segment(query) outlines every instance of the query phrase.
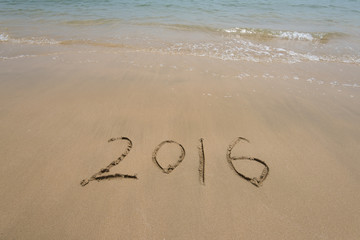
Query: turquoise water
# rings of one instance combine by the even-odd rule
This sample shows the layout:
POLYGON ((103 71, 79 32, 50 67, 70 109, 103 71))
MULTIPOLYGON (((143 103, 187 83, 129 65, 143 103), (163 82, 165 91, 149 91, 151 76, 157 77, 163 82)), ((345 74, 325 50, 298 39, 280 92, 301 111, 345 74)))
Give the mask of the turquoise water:
POLYGON ((27 1, 23 0, 0 1, 0 54, 3 60, 21 52, 16 45, 56 46, 78 45, 96 47, 107 47, 176 54, 183 54, 212 57, 227 60, 238 60, 262 62, 280 61, 285 62, 320 61, 331 62, 360 63, 360 0, 336 0, 330 1, 320 0, 316 1, 264 0, 242 1, 191 0, 179 1, 174 0, 132 1, 117 0, 99 1, 92 0, 84 1, 62 1, 40 0, 27 1))

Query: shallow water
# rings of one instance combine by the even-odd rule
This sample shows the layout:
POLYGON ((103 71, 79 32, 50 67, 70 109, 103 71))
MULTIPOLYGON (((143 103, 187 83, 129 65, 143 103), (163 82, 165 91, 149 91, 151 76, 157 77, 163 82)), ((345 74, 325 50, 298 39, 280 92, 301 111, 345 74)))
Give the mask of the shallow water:
POLYGON ((315 1, 305 0, 301 1, 279 0, 266 1, 262 0, 250 1, 216 1, 212 0, 200 1, 195 0, 179 1, 126 1, 122 0, 96 1, 23 1, 0 1, 0 57, 4 60, 17 56, 34 54, 37 50, 30 50, 19 51, 19 45, 38 45, 28 47, 38 49, 39 45, 49 48, 72 45, 84 47, 108 47, 136 51, 147 51, 171 54, 180 54, 211 57, 227 60, 239 60, 255 62, 286 62, 290 63, 311 61, 338 62, 360 64, 360 1, 356 0, 315 1))

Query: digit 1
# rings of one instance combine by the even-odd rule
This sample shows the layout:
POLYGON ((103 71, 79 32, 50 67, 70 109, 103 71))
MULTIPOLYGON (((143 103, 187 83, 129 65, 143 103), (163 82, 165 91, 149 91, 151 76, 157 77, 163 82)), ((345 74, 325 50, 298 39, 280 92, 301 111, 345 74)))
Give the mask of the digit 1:
POLYGON ((205 185, 205 157, 204 153, 203 138, 201 138, 199 139, 200 143, 198 148, 199 158, 199 167, 198 172, 199 170, 199 176, 200 184, 205 185))

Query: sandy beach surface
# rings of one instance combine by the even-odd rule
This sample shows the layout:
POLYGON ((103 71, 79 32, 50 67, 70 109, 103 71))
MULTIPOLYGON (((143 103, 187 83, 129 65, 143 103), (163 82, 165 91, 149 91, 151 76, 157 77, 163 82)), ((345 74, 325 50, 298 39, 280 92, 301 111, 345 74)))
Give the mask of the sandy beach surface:
MULTIPOLYGON (((0 158, 1 164, 0 239, 358 239, 360 235, 360 146, 360 89, 356 83, 360 74, 360 66, 353 64, 304 62, 296 64, 225 61, 202 57, 130 51, 112 51, 78 53, 74 50, 55 56, 25 57, 0 62, 0 158), (237 143, 231 152, 234 157, 244 156, 261 159, 269 166, 269 173, 261 187, 257 187, 236 174, 229 164, 226 156, 228 147, 239 136, 251 141, 237 143), (170 173, 165 175, 152 159, 154 149, 164 140, 172 140, 182 145, 185 151, 185 159, 170 173), (126 141, 107 141, 119 137, 129 137, 133 145, 128 155, 106 174, 136 174, 138 179, 122 178, 89 182, 85 187, 79 184, 84 179, 88 179, 122 155, 128 145, 126 141), (199 139, 202 138, 205 159, 204 186, 199 175, 199 139)), ((157 154, 158 163, 164 167, 177 161, 182 150, 175 144, 164 144, 157 154)), ((233 160, 235 169, 248 177, 259 177, 263 169, 262 165, 254 161, 233 160)))

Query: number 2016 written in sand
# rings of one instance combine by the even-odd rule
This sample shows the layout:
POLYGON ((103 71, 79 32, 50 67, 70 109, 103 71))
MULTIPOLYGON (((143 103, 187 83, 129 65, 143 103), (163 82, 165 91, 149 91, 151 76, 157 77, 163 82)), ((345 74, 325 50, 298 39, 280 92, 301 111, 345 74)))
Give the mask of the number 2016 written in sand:
MULTIPOLYGON (((265 180, 269 173, 269 168, 267 164, 263 161, 257 158, 247 157, 243 156, 239 157, 231 156, 232 150, 237 143, 242 142, 249 142, 246 138, 238 137, 230 144, 227 150, 226 154, 226 158, 228 163, 233 171, 239 176, 259 188, 265 180), (254 161, 264 166, 262 173, 259 177, 250 177, 246 176, 235 168, 233 162, 238 160, 247 160, 254 161)), ((180 144, 172 140, 167 140, 160 143, 154 150, 152 155, 152 159, 155 165, 162 170, 162 173, 169 174, 182 162, 185 157, 185 148, 180 144), (170 164, 166 167, 164 167, 158 162, 157 155, 160 149, 168 144, 174 144, 179 146, 180 151, 180 155, 177 160, 174 164, 170 164)), ((120 137, 116 138, 112 138, 107 142, 120 141, 127 141, 127 146, 124 152, 114 161, 110 163, 107 167, 103 168, 98 172, 93 175, 89 178, 81 181, 81 186, 86 186, 90 182, 95 180, 99 181, 107 179, 125 178, 132 179, 138 179, 136 175, 122 174, 118 173, 112 174, 108 174, 111 168, 119 164, 129 153, 133 145, 132 141, 126 137, 120 137)), ((205 161, 204 142, 202 138, 199 141, 198 151, 199 155, 199 179, 201 184, 205 185, 205 161)))

